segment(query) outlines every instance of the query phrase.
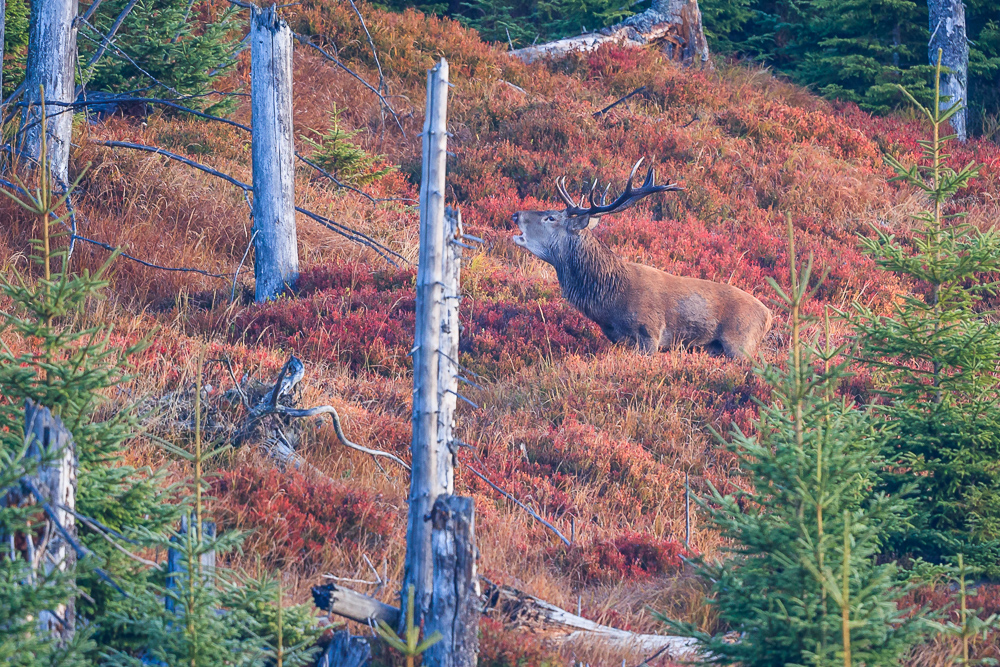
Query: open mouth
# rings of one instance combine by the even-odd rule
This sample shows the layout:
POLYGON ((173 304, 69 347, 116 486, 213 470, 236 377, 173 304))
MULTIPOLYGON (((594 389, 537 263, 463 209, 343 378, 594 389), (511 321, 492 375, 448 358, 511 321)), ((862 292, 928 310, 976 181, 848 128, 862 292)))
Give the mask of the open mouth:
POLYGON ((513 242, 517 245, 523 245, 525 244, 525 240, 523 234, 517 234, 512 237, 513 242))

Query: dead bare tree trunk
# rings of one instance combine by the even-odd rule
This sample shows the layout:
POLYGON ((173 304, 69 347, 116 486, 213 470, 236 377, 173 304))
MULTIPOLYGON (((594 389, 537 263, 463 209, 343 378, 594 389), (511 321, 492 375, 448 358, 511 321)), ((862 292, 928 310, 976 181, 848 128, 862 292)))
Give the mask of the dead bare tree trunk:
POLYGON ((255 262, 255 301, 259 303, 275 298, 296 282, 298 275, 298 262, 294 194, 294 155, 292 100, 292 34, 286 22, 279 20, 274 5, 262 10, 255 7, 251 10, 251 92, 252 118, 253 202, 255 262))
POLYGON ((420 193, 420 244, 417 280, 412 427, 412 465, 403 592, 412 584, 415 590, 415 623, 419 624, 429 610, 433 588, 431 545, 431 527, 427 520, 437 496, 453 492, 453 475, 450 470, 451 454, 446 446, 442 449, 438 436, 440 340, 444 298, 443 257, 445 252, 444 215, 447 133, 448 64, 443 58, 440 63, 428 72, 427 109, 423 132, 422 179, 420 193))
MULTIPOLYGON (((71 435, 59 418, 52 415, 48 408, 37 405, 29 399, 25 401, 25 437, 29 443, 27 458, 41 462, 34 474, 29 476, 30 483, 42 496, 35 499, 40 503, 46 503, 52 508, 55 518, 71 537, 75 538, 76 531, 74 511, 77 482, 77 460, 75 446, 71 435)), ((57 570, 72 571, 76 564, 76 550, 50 518, 46 523, 44 534, 31 566, 37 571, 40 567, 47 573, 57 570)), ((38 621, 41 629, 52 634, 62 645, 71 641, 75 633, 75 598, 70 596, 66 603, 51 611, 40 612, 38 621)))
POLYGON ((476 550, 474 534, 474 504, 473 499, 451 495, 437 497, 431 514, 434 573, 434 589, 431 608, 425 624, 425 635, 430 635, 437 631, 443 636, 442 640, 429 648, 423 656, 424 663, 430 667, 475 667, 477 660, 479 618, 481 614, 480 594, 476 572, 476 550))
POLYGON ((363 667, 368 664, 371 654, 371 649, 367 640, 362 637, 350 635, 349 630, 340 630, 335 634, 323 655, 317 663, 317 667, 363 667))
POLYGON ((950 122, 955 133, 960 141, 965 142, 967 138, 967 121, 969 48, 966 27, 965 10, 963 0, 928 0, 929 16, 929 26, 931 33, 928 49, 930 64, 936 66, 940 48, 942 66, 948 68, 948 73, 942 73, 941 82, 941 94, 948 97, 941 104, 941 110, 949 108, 957 102, 961 102, 963 108, 950 118, 950 122))
POLYGON ((650 9, 629 18, 616 25, 591 33, 512 51, 513 55, 527 62, 547 57, 559 57, 574 51, 592 51, 607 43, 616 43, 623 46, 640 46, 661 42, 668 57, 687 66, 711 67, 708 47, 703 28, 701 15, 697 0, 654 0, 650 9))
MULTIPOLYGON (((168 591, 177 590, 179 586, 178 577, 186 575, 187 565, 184 551, 172 548, 168 550, 166 580, 166 587, 168 591)), ((216 555, 215 550, 201 554, 200 559, 201 571, 206 584, 214 581, 214 575, 216 564, 216 555)), ((202 539, 206 541, 215 539, 216 534, 216 523, 203 520, 200 535, 202 539)), ((189 516, 182 516, 179 534, 181 539, 188 539, 189 525, 189 516)), ((177 609, 177 601, 169 594, 164 597, 165 607, 168 611, 173 612, 177 609)), ((171 540, 180 543, 175 537, 171 540)))
POLYGON ((446 488, 448 493, 453 492, 454 482, 455 452, 452 433, 458 397, 458 378, 460 369, 458 365, 460 324, 459 317, 460 293, 460 276, 462 247, 456 243, 462 234, 460 211, 446 206, 444 217, 442 271, 442 298, 438 352, 438 404, 437 437, 438 466, 437 477, 441 488, 446 488))
POLYGON ((27 158, 36 163, 41 159, 42 143, 41 101, 63 103, 46 107, 46 150, 52 177, 61 189, 68 186, 68 165, 72 133, 72 113, 68 113, 65 105, 74 102, 74 70, 77 53, 77 31, 75 20, 78 9, 78 0, 39 0, 31 4, 29 40, 26 70, 26 108, 23 119, 25 128, 24 147, 27 158))

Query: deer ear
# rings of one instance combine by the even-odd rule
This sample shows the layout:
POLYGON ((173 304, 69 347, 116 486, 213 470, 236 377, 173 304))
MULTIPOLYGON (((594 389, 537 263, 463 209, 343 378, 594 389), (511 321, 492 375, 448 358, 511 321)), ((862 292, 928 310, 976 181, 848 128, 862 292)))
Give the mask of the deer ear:
POLYGON ((592 230, 599 224, 600 220, 600 216, 589 217, 589 221, 587 227, 588 230, 592 230))
POLYGON ((586 215, 582 215, 578 216, 572 216, 567 219, 567 228, 571 231, 580 231, 591 226, 591 221, 596 221, 596 218, 591 218, 586 215))

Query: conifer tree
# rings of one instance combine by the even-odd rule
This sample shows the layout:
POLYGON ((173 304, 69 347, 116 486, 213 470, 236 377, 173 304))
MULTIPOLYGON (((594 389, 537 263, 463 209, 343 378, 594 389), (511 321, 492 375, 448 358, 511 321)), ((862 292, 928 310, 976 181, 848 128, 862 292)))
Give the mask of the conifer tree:
POLYGON ((996 293, 998 285, 989 274, 1000 270, 1000 237, 993 228, 984 232, 967 222, 949 201, 975 177, 980 167, 972 162, 957 171, 947 166, 945 123, 959 108, 940 109, 938 86, 930 109, 909 97, 930 123, 933 138, 921 142, 923 163, 907 167, 888 154, 885 158, 897 174, 893 180, 912 186, 926 195, 930 208, 913 216, 917 224, 911 239, 904 241, 877 227, 873 238, 861 240, 880 268, 903 278, 914 290, 895 305, 887 317, 857 305, 851 316, 859 338, 861 359, 881 374, 887 405, 881 407, 890 455, 900 457, 900 464, 886 475, 884 489, 894 495, 901 487, 919 482, 914 528, 893 542, 897 551, 940 562, 963 552, 971 564, 985 568, 990 577, 1000 577, 1000 377, 996 372, 1000 354, 1000 332, 985 298, 996 293))
POLYGON ((53 228, 66 219, 57 215, 72 191, 57 196, 52 190, 43 130, 42 156, 36 172, 38 187, 31 193, 20 179, 20 194, 2 191, 33 217, 41 238, 32 240, 30 261, 40 274, 35 280, 12 267, 11 278, 0 278, 0 294, 7 299, 11 309, 0 313, 0 459, 0 574, 0 664, 27 667, 83 664, 84 655, 92 648, 88 632, 81 628, 66 646, 38 628, 39 612, 54 610, 74 595, 79 583, 77 569, 48 568, 29 562, 40 519, 44 523, 40 498, 32 498, 30 503, 8 503, 8 492, 20 486, 21 478, 31 475, 59 453, 40 450, 42 460, 28 455, 30 444, 24 432, 24 398, 31 398, 52 410, 87 445, 94 441, 87 436, 100 431, 85 412, 98 402, 91 396, 108 373, 107 365, 87 357, 88 352, 103 349, 94 339, 95 330, 82 332, 72 324, 83 302, 98 293, 101 285, 99 277, 67 275, 67 253, 52 249, 53 228), (16 353, 10 345, 23 342, 25 349, 16 353))
POLYGON ((139 540, 144 546, 163 552, 179 551, 180 570, 166 574, 168 579, 162 587, 151 584, 136 592, 129 605, 110 612, 103 622, 131 636, 131 647, 108 647, 104 654, 105 664, 116 666, 138 666, 154 663, 192 667, 214 667, 218 665, 254 665, 262 662, 265 647, 256 633, 257 625, 250 616, 238 610, 224 611, 228 581, 221 581, 223 569, 206 566, 204 556, 214 553, 219 555, 236 547, 243 537, 232 531, 215 537, 204 530, 206 520, 204 503, 207 484, 204 474, 204 463, 228 449, 225 445, 204 452, 201 434, 201 379, 204 356, 203 352, 200 359, 194 398, 194 442, 190 451, 166 442, 161 443, 166 450, 191 466, 191 476, 180 485, 181 497, 192 498, 182 530, 144 531, 139 540))
MULTIPOLYGON (((65 205, 69 194, 53 192, 44 160, 36 173, 39 185, 32 192, 19 180, 20 194, 2 190, 32 216, 39 239, 31 240, 34 275, 11 266, 9 274, 0 277, 0 294, 11 306, 0 314, 0 386, 4 387, 0 408, 0 433, 21 434, 23 429, 23 404, 28 398, 52 411, 73 435, 79 462, 76 512, 89 521, 80 521, 79 540, 95 554, 100 566, 125 585, 131 576, 143 577, 133 563, 92 529, 94 525, 120 531, 139 526, 156 527, 172 519, 171 508, 158 502, 157 476, 120 462, 123 445, 137 430, 135 410, 127 404, 108 411, 108 390, 129 382, 129 358, 144 348, 144 341, 123 347, 111 344, 112 326, 90 320, 86 312, 101 297, 107 284, 102 276, 116 255, 94 274, 84 271, 77 274, 70 270, 67 245, 61 245, 70 214, 65 205)), ((77 599, 77 613, 89 618, 99 614, 121 596, 87 568, 80 568, 74 585, 86 594, 77 599)), ((21 441, 17 438, 0 442, 6 456, 12 458, 21 441)))
MULTIPOLYGON (((236 65, 235 55, 239 47, 237 7, 228 7, 219 13, 204 5, 187 0, 146 0, 135 5, 118 28, 112 48, 82 75, 91 89, 118 92, 146 90, 152 85, 156 96, 172 97, 204 94, 210 90, 212 81, 236 65)), ((82 63, 86 64, 99 49, 105 35, 110 31, 125 7, 129 4, 129 0, 110 0, 102 4, 91 20, 96 29, 81 25, 79 43, 82 63)), ((191 104, 199 107, 199 100, 191 100, 191 104)))
POLYGON ((788 360, 783 368, 767 367, 760 371, 773 390, 773 403, 761 406, 755 436, 734 430, 730 447, 736 453, 748 490, 725 498, 711 485, 711 496, 699 501, 714 527, 731 546, 729 559, 719 563, 699 562, 698 574, 710 584, 720 621, 741 635, 738 642, 729 642, 724 632, 712 637, 689 624, 667 621, 674 631, 697 639, 706 663, 729 664, 735 662, 747 666, 843 664, 845 656, 865 665, 898 665, 903 653, 920 635, 920 626, 896 605, 904 591, 894 565, 875 562, 890 526, 906 521, 907 507, 902 500, 871 491, 883 463, 868 415, 836 395, 837 385, 849 375, 841 351, 830 342, 829 323, 823 344, 806 332, 810 321, 802 312, 810 290, 811 261, 798 273, 790 218, 791 287, 787 293, 772 281, 772 285, 790 313, 791 342, 788 360))

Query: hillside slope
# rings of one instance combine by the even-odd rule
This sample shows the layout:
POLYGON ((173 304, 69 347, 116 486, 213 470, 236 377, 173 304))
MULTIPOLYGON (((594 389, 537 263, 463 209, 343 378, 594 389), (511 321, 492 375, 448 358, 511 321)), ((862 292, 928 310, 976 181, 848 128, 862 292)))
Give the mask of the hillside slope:
MULTIPOLYGON (((712 625, 698 588, 681 573, 685 473, 696 493, 710 481, 722 490, 734 488, 733 459, 709 432, 748 427, 765 389, 748 364, 679 351, 648 358, 609 345, 598 329, 561 299, 552 269, 513 246, 510 216, 517 209, 552 206, 558 175, 577 185, 594 176, 620 184, 640 156, 656 166, 658 175, 685 185, 683 193, 651 199, 603 222, 596 233, 619 254, 675 273, 731 283, 769 302, 765 277, 788 283, 784 212, 792 213, 799 245, 829 274, 813 305, 889 304, 903 291, 859 252, 856 238, 874 223, 905 237, 917 197, 888 183, 882 153, 915 160, 920 129, 916 124, 866 115, 853 106, 834 106, 751 67, 722 65, 713 73, 681 70, 652 51, 615 49, 526 67, 456 24, 412 12, 393 14, 362 6, 405 136, 365 87, 308 49, 296 47, 295 119, 300 151, 312 150, 300 138, 328 131, 334 105, 365 148, 399 170, 364 187, 377 198, 415 198, 426 68, 443 55, 451 66, 449 196, 462 208, 466 230, 486 240, 463 264, 462 363, 482 376, 458 410, 458 437, 472 446, 459 455, 568 534, 575 524, 576 544, 567 549, 548 531, 464 469, 457 470, 457 488, 476 499, 481 572, 599 621, 654 632, 647 605, 712 625), (648 92, 596 119, 594 113, 643 84, 648 92)), ((271 381, 291 351, 308 364, 300 404, 336 406, 352 441, 408 458, 414 266, 393 267, 374 253, 300 217, 299 234, 303 271, 296 295, 261 307, 246 302, 252 271, 244 268, 231 304, 230 279, 153 269, 119 258, 111 271, 110 300, 94 306, 93 317, 115 320, 122 343, 150 334, 153 344, 137 361, 133 392, 161 405, 150 428, 168 437, 186 429, 198 348, 207 343, 212 359, 229 359, 234 376, 271 381)), ((158 265, 235 272, 248 245, 250 222, 242 191, 158 156, 95 145, 110 139, 162 146, 249 182, 250 136, 231 126, 156 112, 78 124, 72 171, 87 169, 78 195, 82 233, 158 265)), ((407 478, 341 446, 329 425, 317 421, 302 428, 300 452, 320 473, 279 469, 259 443, 246 444, 216 469, 214 512, 225 525, 250 530, 243 561, 284 568, 299 600, 326 574, 367 579, 366 557, 393 582, 376 593, 391 601, 403 566, 407 478)), ((300 169, 296 195, 307 207, 365 233, 415 262, 417 211, 407 201, 372 202, 300 169)), ((368 81, 378 82, 378 72, 355 14, 340 4, 307 0, 286 14, 299 32, 318 35, 368 81)), ((987 164, 964 205, 980 225, 997 219, 1000 151, 991 143, 957 147, 952 160, 987 164)), ((214 428, 224 434, 242 419, 243 408, 231 401, 233 378, 225 363, 206 368, 214 428)), ((23 262, 32 223, 4 202, 0 253, 5 263, 23 262)), ((712 555, 720 544, 694 517, 690 551, 712 555)), ((486 650, 499 656, 517 646, 507 632, 490 625, 486 650)), ((73 257, 79 268, 97 268, 108 252, 81 244, 73 257)), ((248 52, 223 89, 244 92, 249 84, 248 52)), ((776 360, 786 337, 780 316, 762 356, 776 360)), ((163 458, 140 440, 128 458, 156 466, 163 458)), ((238 97, 233 119, 250 124, 249 99, 238 97)), ((859 377, 847 390, 864 397, 869 380, 859 377)), ((568 653, 601 664, 600 651, 568 653)))

